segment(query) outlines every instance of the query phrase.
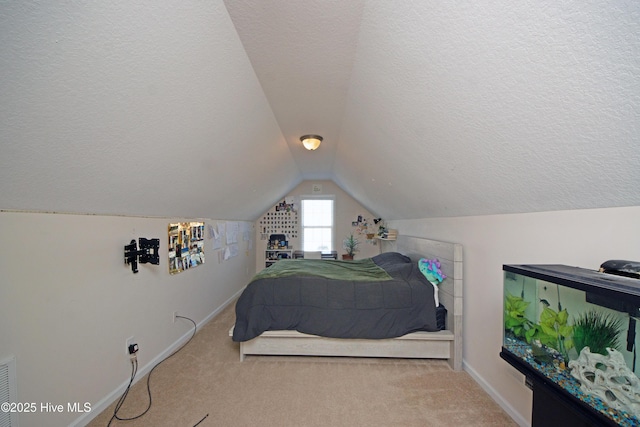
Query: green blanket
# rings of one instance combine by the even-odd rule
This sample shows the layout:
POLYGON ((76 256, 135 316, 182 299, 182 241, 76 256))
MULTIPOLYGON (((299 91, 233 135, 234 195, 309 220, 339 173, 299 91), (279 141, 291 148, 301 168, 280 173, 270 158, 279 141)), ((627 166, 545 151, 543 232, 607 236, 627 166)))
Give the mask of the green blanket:
POLYGON ((391 276, 374 262, 370 257, 362 260, 349 261, 327 260, 306 260, 302 259, 292 260, 280 260, 262 271, 255 275, 252 281, 268 278, 274 278, 298 275, 307 276, 317 276, 330 279, 334 279, 356 281, 378 281, 391 280, 391 276))

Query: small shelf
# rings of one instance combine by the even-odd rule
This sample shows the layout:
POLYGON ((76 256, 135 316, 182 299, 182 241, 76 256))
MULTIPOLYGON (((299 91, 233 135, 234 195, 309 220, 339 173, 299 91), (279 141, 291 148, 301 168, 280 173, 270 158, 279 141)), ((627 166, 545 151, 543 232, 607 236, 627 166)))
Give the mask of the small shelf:
POLYGON ((293 249, 266 249, 265 252, 265 267, 268 267, 274 263, 282 259, 293 259, 293 249))
POLYGON ((397 238, 397 230, 395 229, 390 229, 388 232, 387 237, 377 236, 376 235, 376 240, 380 240, 379 249, 380 253, 384 252, 383 247, 389 248, 391 247, 387 245, 394 245, 394 244, 383 245, 382 242, 395 242, 397 238))

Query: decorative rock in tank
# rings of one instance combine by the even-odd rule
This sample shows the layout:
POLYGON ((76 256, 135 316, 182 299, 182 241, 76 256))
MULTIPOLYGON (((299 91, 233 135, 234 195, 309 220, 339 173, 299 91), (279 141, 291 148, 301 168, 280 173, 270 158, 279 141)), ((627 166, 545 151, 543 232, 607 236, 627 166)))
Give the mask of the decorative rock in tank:
POLYGON ((580 390, 586 394, 597 396, 613 408, 633 413, 640 413, 640 380, 627 366, 621 353, 614 349, 607 348, 608 356, 597 353, 591 353, 589 347, 584 347, 581 352, 578 359, 570 361, 571 375, 579 381, 581 385, 580 390))

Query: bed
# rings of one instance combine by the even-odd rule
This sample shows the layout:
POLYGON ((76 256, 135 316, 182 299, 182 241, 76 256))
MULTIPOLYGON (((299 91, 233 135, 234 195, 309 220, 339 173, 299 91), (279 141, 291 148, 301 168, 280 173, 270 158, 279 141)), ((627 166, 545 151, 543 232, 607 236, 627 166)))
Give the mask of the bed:
MULTIPOLYGON (((397 291, 390 287, 397 278, 411 275, 401 266, 389 268, 391 278, 389 282, 375 275, 367 281, 352 280, 353 291, 341 301, 326 304, 345 304, 345 300, 368 289, 374 290, 371 295, 364 295, 364 302, 354 303, 365 309, 357 314, 358 320, 348 310, 344 311, 351 319, 346 328, 336 326, 326 320, 318 320, 317 314, 312 309, 308 315, 292 314, 288 307, 284 312, 269 311, 266 323, 260 320, 254 320, 246 307, 259 305, 271 298, 245 294, 254 293, 254 285, 265 280, 253 281, 243 292, 236 304, 236 323, 228 333, 239 344, 241 361, 248 355, 285 355, 396 358, 429 358, 446 359, 453 370, 462 370, 462 246, 458 244, 400 235, 396 241, 380 243, 386 252, 373 258, 381 264, 397 259, 414 267, 421 258, 440 260, 442 272, 448 277, 435 289, 428 281, 417 287, 405 286, 405 290, 397 291), (406 333, 399 332, 397 324, 405 322, 384 313, 369 330, 361 329, 368 324, 367 317, 374 315, 382 301, 393 306, 393 312, 404 312, 403 317, 415 318, 416 322, 399 327, 408 329, 406 333), (430 307, 438 300, 445 310, 424 310, 412 303, 408 307, 397 305, 406 303, 407 298, 419 299, 430 307), (309 320, 308 324, 299 325, 301 319, 309 320), (397 303, 395 294, 399 294, 397 303)), ((308 284, 310 290, 321 300, 329 293, 347 292, 326 277, 320 279, 316 277, 312 282, 320 285, 317 289, 308 284)), ((277 279, 279 287, 267 283, 269 296, 276 290, 291 287, 292 291, 280 298, 277 305, 287 305, 286 295, 294 295, 299 300, 299 293, 303 292, 291 280, 277 279)), ((370 267, 369 261, 361 260, 364 270, 370 267)), ((326 263, 330 261, 316 260, 308 262, 326 263)), ((332 313, 343 313, 342 309, 332 313)))

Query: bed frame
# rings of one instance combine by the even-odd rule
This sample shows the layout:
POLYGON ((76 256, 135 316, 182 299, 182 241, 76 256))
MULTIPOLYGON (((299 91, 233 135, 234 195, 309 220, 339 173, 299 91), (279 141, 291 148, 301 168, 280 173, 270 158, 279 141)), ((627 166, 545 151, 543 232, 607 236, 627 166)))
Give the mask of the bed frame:
MULTIPOLYGON (((416 263, 419 258, 438 259, 441 263, 441 269, 448 278, 439 285, 439 300, 447 309, 446 330, 435 332, 414 332, 398 338, 376 340, 327 338, 288 330, 280 331, 267 331, 252 340, 240 343, 240 360, 244 361, 245 355, 287 355, 310 356, 381 357, 390 358, 429 358, 446 359, 453 370, 462 370, 463 278, 462 245, 458 244, 406 236, 399 236, 396 242, 386 241, 380 243, 385 251, 396 251, 411 257, 416 263)), ((233 326, 228 335, 233 334, 233 326)))

